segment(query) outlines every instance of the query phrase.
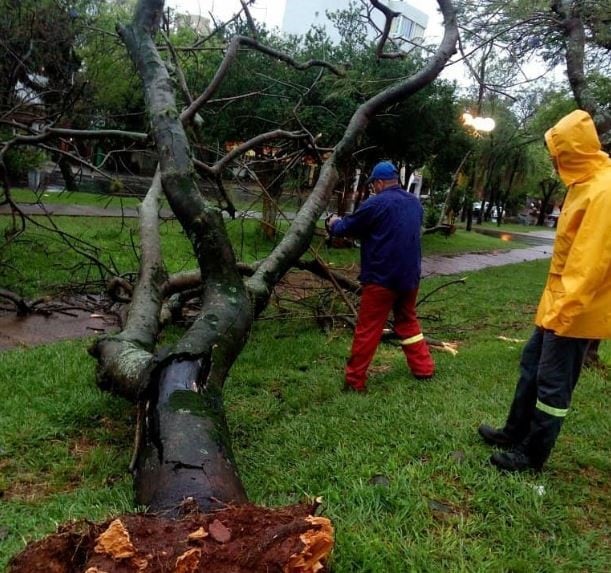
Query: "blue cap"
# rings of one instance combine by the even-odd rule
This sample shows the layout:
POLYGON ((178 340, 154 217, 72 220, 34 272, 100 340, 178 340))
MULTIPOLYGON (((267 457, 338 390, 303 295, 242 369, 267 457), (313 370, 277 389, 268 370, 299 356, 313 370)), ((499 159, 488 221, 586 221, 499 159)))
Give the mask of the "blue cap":
POLYGON ((368 184, 376 180, 392 180, 398 178, 398 171, 396 167, 389 161, 382 161, 375 165, 369 177, 366 182, 368 184))

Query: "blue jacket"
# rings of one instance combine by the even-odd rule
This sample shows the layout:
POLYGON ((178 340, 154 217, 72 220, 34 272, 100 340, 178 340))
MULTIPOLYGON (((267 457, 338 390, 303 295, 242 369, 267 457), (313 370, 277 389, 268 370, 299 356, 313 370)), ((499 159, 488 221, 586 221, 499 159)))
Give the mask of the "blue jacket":
POLYGON ((362 284, 376 284, 397 291, 404 291, 418 288, 421 268, 421 252, 420 233, 423 217, 423 210, 418 198, 407 192, 398 185, 386 189, 363 203, 355 213, 337 221, 330 230, 332 235, 358 238, 361 242, 361 272, 359 278, 362 284))

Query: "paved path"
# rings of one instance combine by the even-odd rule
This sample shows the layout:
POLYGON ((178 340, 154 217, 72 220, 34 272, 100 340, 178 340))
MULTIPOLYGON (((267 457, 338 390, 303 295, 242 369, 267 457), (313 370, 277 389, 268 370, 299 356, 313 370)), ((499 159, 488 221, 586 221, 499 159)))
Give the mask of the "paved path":
POLYGON ((528 247, 507 250, 482 253, 467 253, 454 256, 442 256, 436 255, 423 257, 422 266, 422 277, 441 275, 458 274, 466 272, 475 271, 490 267, 494 267, 542 259, 551 258, 555 236, 555 230, 539 230, 526 233, 508 232, 501 229, 473 228, 473 231, 486 235, 502 237, 506 240, 517 240, 533 245, 528 247))
POLYGON ((453 256, 431 256, 423 257, 422 264, 422 276, 426 277, 439 275, 460 274, 465 272, 476 271, 481 269, 542 259, 550 258, 552 253, 552 245, 539 245, 526 248, 490 252, 486 253, 470 253, 453 256))
MULTIPOLYGON (((118 208, 112 207, 106 207, 90 205, 57 204, 49 203, 44 204, 17 204, 18 208, 26 215, 33 216, 43 216, 47 215, 66 216, 89 217, 109 217, 138 218, 138 209, 131 207, 118 208)), ((174 218, 173 212, 169 209, 161 209, 160 213, 163 218, 174 218)), ((10 208, 7 204, 0 206, 0 215, 6 215, 11 213, 10 208)))
MULTIPOLYGON (((440 275, 457 274, 486 268, 547 258, 551 257, 551 254, 555 232, 551 230, 538 230, 527 233, 509 232, 502 229, 478 228, 474 226, 473 231, 491 236, 498 236, 508 240, 516 239, 533 245, 524 248, 483 253, 471 253, 452 256, 428 256, 423 258, 422 265, 422 277, 440 275)), ((86 205, 50 204, 43 205, 39 204, 20 204, 19 207, 25 214, 32 215, 92 216, 97 217, 138 217, 138 210, 134 208, 121 208, 86 205)), ((174 218, 173 213, 168 209, 162 209, 160 213, 163 218, 174 218)), ((0 215, 9 214, 11 209, 5 205, 0 208, 0 215)), ((245 212, 246 217, 256 217, 257 213, 245 212)))

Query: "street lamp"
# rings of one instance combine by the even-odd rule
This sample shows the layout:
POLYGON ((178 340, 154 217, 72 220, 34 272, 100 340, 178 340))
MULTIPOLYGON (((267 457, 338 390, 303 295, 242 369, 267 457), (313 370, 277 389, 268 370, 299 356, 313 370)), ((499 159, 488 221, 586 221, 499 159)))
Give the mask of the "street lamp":
MULTIPOLYGON (((496 123, 494 118, 474 116, 470 113, 466 112, 462 114, 462 120, 465 126, 469 127, 476 133, 490 133, 495 129, 496 123)), ((437 227, 441 227, 442 223, 446 216, 447 212, 448 201, 452 190, 462 169, 472 150, 468 150, 463 158, 452 179, 450 186, 447 191, 438 222, 437 227)), ((471 231, 472 203, 472 199, 469 206, 467 230, 471 231)))
MULTIPOLYGON (((464 125, 472 129, 476 134, 485 133, 490 133, 496 128, 496 123, 494 119, 487 117, 474 116, 470 113, 466 112, 462 114, 462 118, 464 125)), ((472 216, 473 200, 471 197, 467 204, 468 211, 467 212, 467 223, 466 230, 471 232, 472 224, 472 216)))
POLYGON ((494 130, 496 125, 494 118, 474 116, 466 111, 462 116, 463 123, 467 126, 478 132, 488 133, 494 130))

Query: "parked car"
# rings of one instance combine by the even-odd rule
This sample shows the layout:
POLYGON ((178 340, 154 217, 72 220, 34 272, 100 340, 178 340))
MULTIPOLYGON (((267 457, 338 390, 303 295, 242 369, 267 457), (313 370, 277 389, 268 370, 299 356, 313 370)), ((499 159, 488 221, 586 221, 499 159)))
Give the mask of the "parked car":
MULTIPOLYGON (((475 217, 479 216, 480 212, 482 208, 482 202, 474 202, 473 205, 472 212, 475 217)), ((491 211, 490 210, 491 221, 496 222, 498 215, 499 210, 496 205, 493 205, 491 211)), ((484 202, 484 210, 488 209, 488 202, 484 202)), ((503 216, 505 214, 503 210, 503 216)))

